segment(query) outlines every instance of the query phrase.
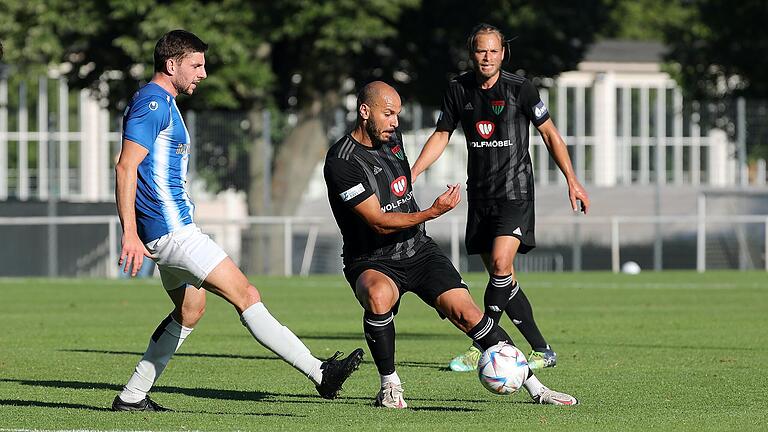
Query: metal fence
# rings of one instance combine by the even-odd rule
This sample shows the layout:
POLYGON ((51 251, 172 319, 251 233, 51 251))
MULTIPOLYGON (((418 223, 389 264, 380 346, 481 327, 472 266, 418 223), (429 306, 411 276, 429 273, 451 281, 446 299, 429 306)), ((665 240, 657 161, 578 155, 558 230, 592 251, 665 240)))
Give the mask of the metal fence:
MULTIPOLYGON (((520 255, 516 261, 517 271, 559 271, 608 270, 619 272, 623 262, 636 261, 643 268, 706 270, 713 269, 768 270, 768 215, 707 215, 703 211, 696 215, 685 216, 639 217, 634 216, 543 218, 538 219, 539 247, 527 255, 520 255), (636 235, 644 230, 661 233, 665 254, 654 254, 654 243, 636 235), (545 234, 550 231, 559 233, 556 239, 545 234)), ((120 244, 119 219, 114 216, 62 216, 56 217, 0 217, 0 232, 6 246, 0 257, 0 276, 97 277, 120 277, 117 264, 120 244)), ((208 220, 199 222, 200 227, 221 244, 246 273, 280 274, 284 275, 337 274, 341 272, 341 239, 332 220, 313 217, 250 217, 242 220, 208 220)), ((462 246, 464 218, 448 217, 429 222, 427 229, 460 271, 482 271, 482 265, 476 257, 467 257, 462 246)))

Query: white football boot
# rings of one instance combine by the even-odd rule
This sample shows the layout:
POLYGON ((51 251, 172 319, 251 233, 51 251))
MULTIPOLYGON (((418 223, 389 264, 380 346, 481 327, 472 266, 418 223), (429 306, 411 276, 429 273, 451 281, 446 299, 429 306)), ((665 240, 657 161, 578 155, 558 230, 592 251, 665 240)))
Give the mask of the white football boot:
POLYGON ((558 392, 545 387, 538 396, 533 397, 534 402, 539 404, 562 405, 576 405, 579 403, 576 398, 568 394, 562 392, 558 392))
POLYGON ((387 383, 382 386, 373 403, 373 406, 398 409, 407 408, 407 404, 403 397, 404 391, 401 384, 387 383))

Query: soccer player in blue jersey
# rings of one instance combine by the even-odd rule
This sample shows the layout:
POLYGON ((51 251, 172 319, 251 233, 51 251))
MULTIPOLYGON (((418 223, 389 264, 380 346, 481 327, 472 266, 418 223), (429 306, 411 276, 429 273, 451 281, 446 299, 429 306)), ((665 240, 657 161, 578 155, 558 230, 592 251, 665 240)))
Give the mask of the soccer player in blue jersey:
POLYGON ((151 81, 136 93, 125 111, 123 144, 116 170, 116 201, 123 230, 120 266, 135 277, 145 257, 152 258, 158 266, 163 285, 175 308, 159 325, 152 335, 145 353, 125 387, 114 399, 112 409, 118 411, 168 411, 150 399, 147 394, 175 353, 203 315, 206 302, 206 291, 210 291, 232 304, 240 316, 241 321, 255 339, 305 375, 314 383, 321 398, 332 399, 336 397, 344 381, 359 366, 364 351, 358 348, 345 359, 338 353, 324 362, 315 358, 297 336, 275 319, 263 305, 258 291, 221 248, 194 224, 194 207, 187 190, 187 171, 192 144, 175 99, 179 93, 191 95, 206 76, 205 55, 208 46, 194 34, 183 30, 175 30, 166 34, 157 42, 154 53, 155 72, 151 81))

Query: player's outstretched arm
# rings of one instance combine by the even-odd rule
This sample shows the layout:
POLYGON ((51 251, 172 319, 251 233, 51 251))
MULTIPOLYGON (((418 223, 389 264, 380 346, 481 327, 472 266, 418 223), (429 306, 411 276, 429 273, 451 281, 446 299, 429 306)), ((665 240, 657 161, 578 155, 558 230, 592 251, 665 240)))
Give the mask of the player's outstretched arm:
POLYGON ((417 177, 436 161, 441 155, 445 149, 449 141, 450 133, 446 131, 435 131, 427 140, 412 168, 411 169, 411 183, 415 183, 417 177))
POLYGON ((118 213, 123 228, 122 247, 119 263, 121 269, 125 263, 125 272, 131 271, 131 276, 135 276, 142 265, 144 256, 151 256, 138 236, 135 212, 135 203, 137 183, 137 170, 139 165, 149 152, 146 148, 130 140, 124 140, 120 156, 115 168, 116 172, 116 186, 115 190, 118 213))
POLYGON ((461 196, 459 184, 448 185, 447 190, 437 198, 431 207, 419 212, 410 213, 392 212, 386 213, 382 212, 378 198, 375 194, 366 199, 354 207, 354 211, 378 234, 389 234, 418 225, 428 220, 434 219, 456 207, 460 201, 461 196))
POLYGON ((585 189, 578 180, 574 171, 570 157, 565 143, 559 132, 551 120, 547 120, 537 128, 550 154, 565 177, 569 188, 569 199, 574 212, 581 211, 586 214, 590 205, 590 201, 587 193, 585 189))

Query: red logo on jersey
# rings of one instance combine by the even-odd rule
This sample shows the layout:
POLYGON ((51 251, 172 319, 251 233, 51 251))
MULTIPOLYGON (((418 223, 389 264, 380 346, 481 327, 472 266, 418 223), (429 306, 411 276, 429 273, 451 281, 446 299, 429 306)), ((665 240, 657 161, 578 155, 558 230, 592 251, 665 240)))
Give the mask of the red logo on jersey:
POLYGON ((403 148, 399 145, 394 146, 396 147, 391 148, 392 153, 399 159, 402 160, 404 160, 404 155, 402 149, 403 148))
POLYGON ((476 129, 478 133, 483 137, 481 138, 487 139, 491 137, 495 129, 494 123, 487 121, 480 121, 476 123, 476 129))
POLYGON ((405 176, 400 176, 394 180, 391 184, 391 190, 397 197, 401 197, 405 194, 407 187, 407 180, 405 176))

